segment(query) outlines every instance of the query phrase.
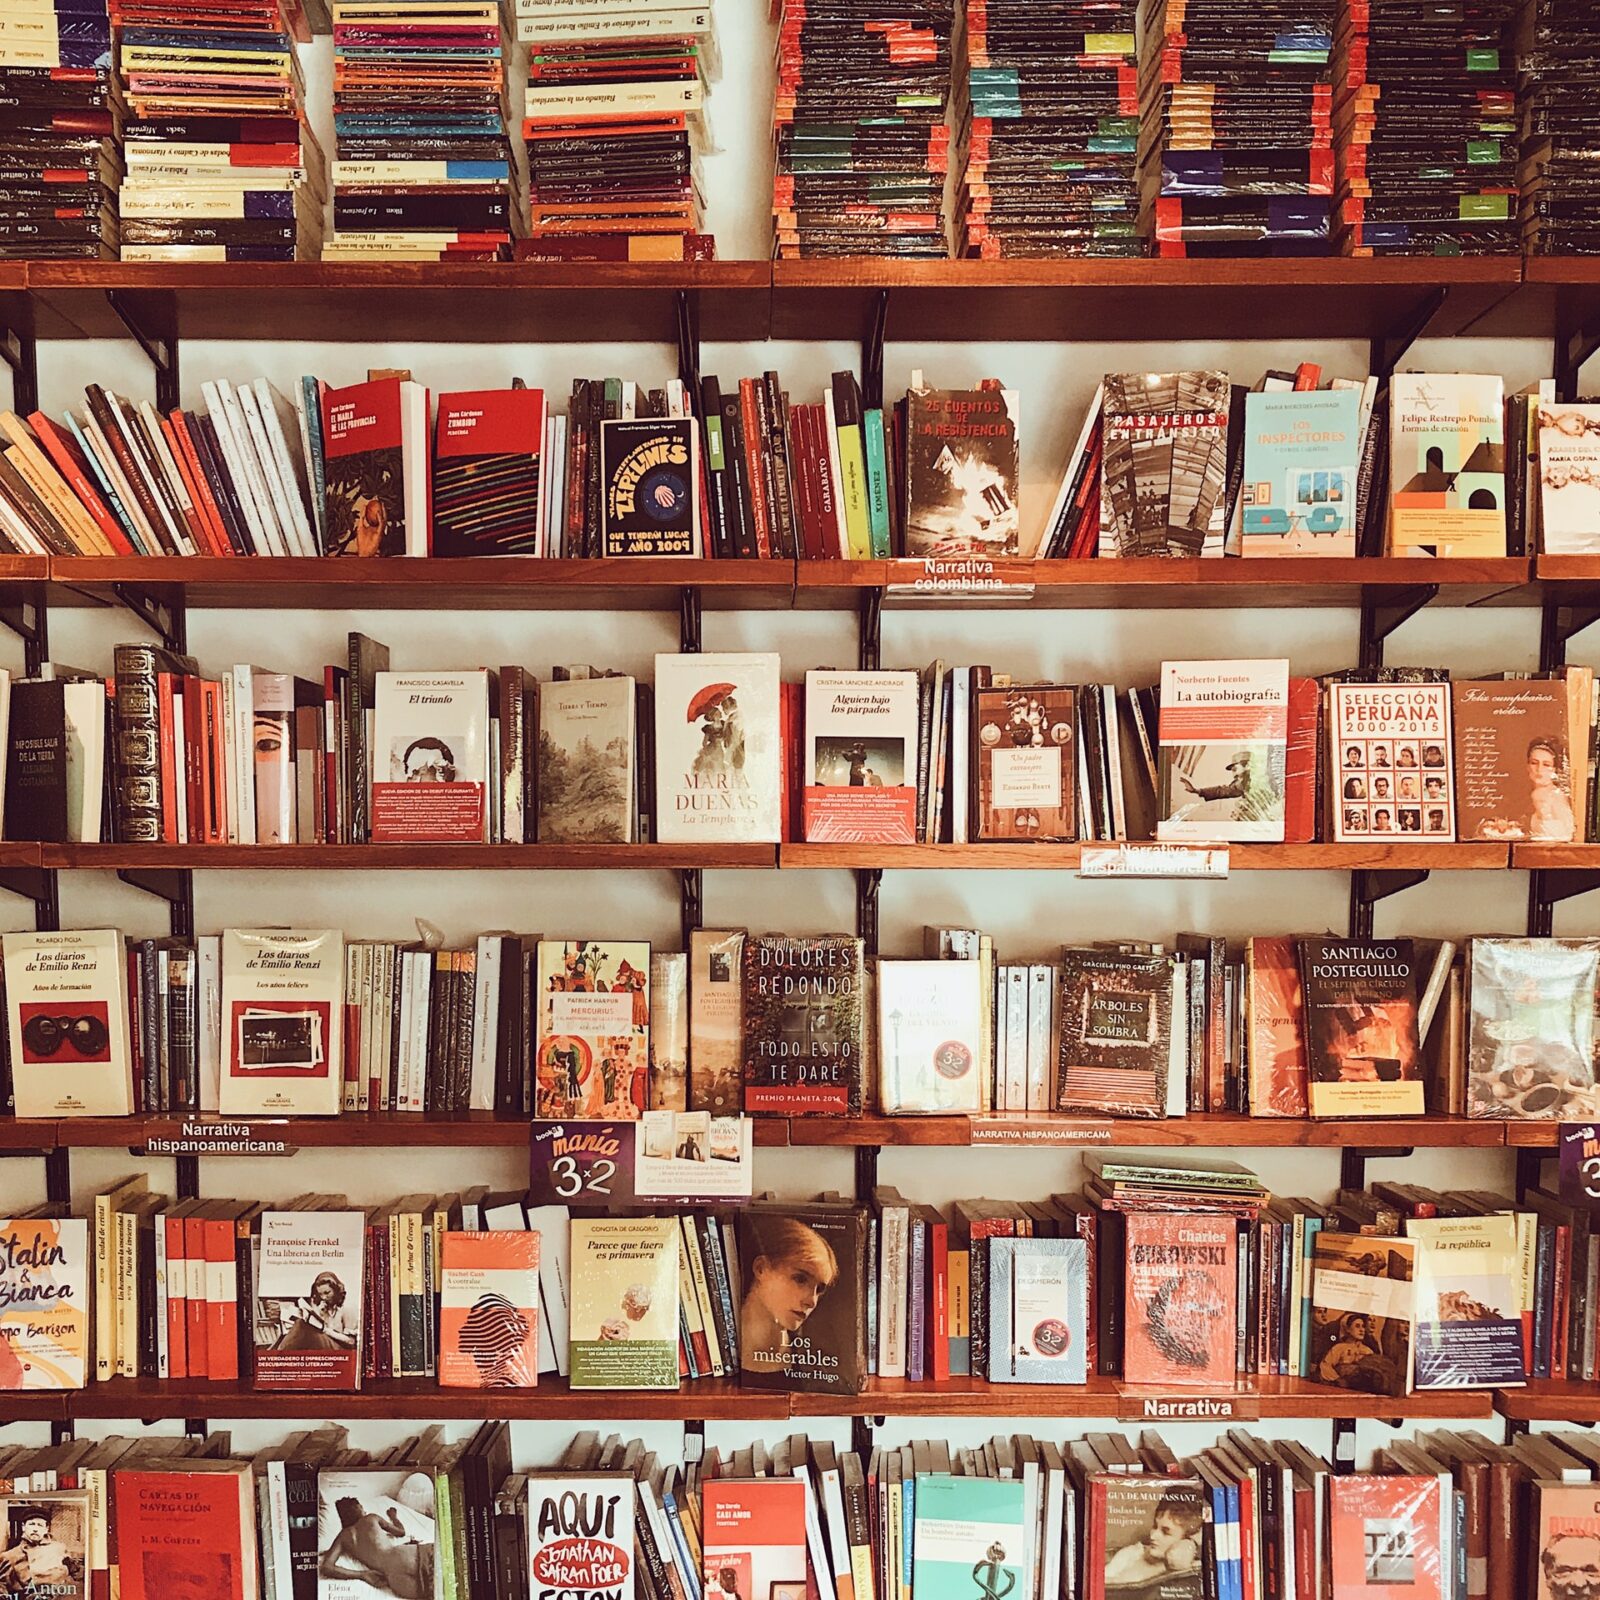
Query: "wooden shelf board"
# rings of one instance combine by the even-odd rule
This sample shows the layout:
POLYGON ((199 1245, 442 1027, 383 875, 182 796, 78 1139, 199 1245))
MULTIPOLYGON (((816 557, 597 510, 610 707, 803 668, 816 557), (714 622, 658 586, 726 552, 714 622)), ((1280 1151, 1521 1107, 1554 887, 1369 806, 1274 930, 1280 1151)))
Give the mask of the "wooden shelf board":
POLYGON ((1554 1121, 1540 1120, 1505 1119, 1499 1122, 1504 1131, 1504 1141, 1508 1147, 1523 1149, 1541 1149, 1555 1152, 1559 1143, 1560 1124, 1554 1121))
POLYGON ((1560 870, 1565 869, 1594 870, 1600 867, 1600 844, 1554 844, 1518 843, 1511 847, 1511 864, 1514 868, 1526 870, 1560 870))
POLYGON ((1509 1419, 1528 1421, 1552 1421, 1586 1424, 1600 1423, 1600 1384, 1571 1381, 1535 1380, 1522 1388, 1503 1389, 1496 1394, 1496 1410, 1509 1419))
POLYGON ((58 1142, 58 1122, 54 1119, 20 1119, 13 1117, 0 1117, 0 1150, 8 1151, 49 1150, 55 1148, 58 1142))
POLYGON ((64 1420, 76 1394, 69 1391, 41 1392, 22 1392, 7 1390, 0 1402, 0 1425, 12 1422, 39 1422, 64 1420))
MULTIPOLYGON (((1071 843, 883 846, 787 843, 779 846, 779 863, 782 868, 816 870, 870 868, 928 870, 1077 870, 1083 846, 1071 843)), ((1508 846, 1496 843, 1438 844, 1398 842, 1391 844, 1235 844, 1229 847, 1230 870, 1342 871, 1364 869, 1489 870, 1508 866, 1508 846)))
POLYGON ((1540 554, 1534 564, 1534 577, 1541 583, 1584 585, 1600 585, 1600 555, 1550 555, 1540 554))
POLYGON ((473 845, 451 844, 284 845, 52 844, 41 847, 43 864, 63 869, 184 868, 246 871, 537 870, 541 871, 727 869, 773 868, 777 849, 771 845, 473 845))

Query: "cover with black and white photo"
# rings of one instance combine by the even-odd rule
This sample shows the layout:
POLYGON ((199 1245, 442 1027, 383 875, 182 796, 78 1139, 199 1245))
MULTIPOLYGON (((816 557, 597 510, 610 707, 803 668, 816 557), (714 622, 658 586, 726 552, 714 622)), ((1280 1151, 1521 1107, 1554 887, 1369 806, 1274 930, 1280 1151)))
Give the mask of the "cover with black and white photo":
POLYGON ((435 1479, 428 1469, 320 1470, 317 1475, 317 1600, 429 1600, 435 1593, 436 1536, 435 1479))
POLYGON ((374 843, 440 842, 480 843, 489 841, 490 694, 487 670, 456 673, 413 673, 381 672, 377 673, 373 745, 371 838, 374 843))
POLYGON ((360 1387, 365 1216, 360 1211, 269 1211, 261 1214, 259 1266, 254 1305, 255 1380, 257 1388, 273 1390, 354 1390, 360 1387))

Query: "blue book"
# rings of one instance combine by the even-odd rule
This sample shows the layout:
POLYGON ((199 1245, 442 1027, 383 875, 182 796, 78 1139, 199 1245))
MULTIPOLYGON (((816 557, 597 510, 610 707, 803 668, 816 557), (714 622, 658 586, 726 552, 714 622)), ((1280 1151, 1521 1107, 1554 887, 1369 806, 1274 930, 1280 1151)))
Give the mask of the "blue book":
POLYGON ((988 1380, 995 1383, 1084 1384, 1087 1380, 1086 1347, 1087 1309, 1087 1245, 1082 1239, 995 1237, 989 1241, 989 1311, 988 1380))
POLYGON ((1352 388, 1321 391, 1250 392, 1245 401, 1243 479, 1240 492, 1241 554, 1248 555, 1356 555, 1355 496, 1362 446, 1359 430, 1361 392, 1352 388))
POLYGON ((326 488, 326 462, 322 423, 319 379, 306 375, 300 379, 300 408, 305 427, 306 463, 312 486, 314 519, 320 554, 326 554, 325 496, 326 488))
POLYGON ((863 412, 863 431, 865 450, 871 553, 872 559, 887 559, 891 556, 890 541, 889 492, 884 418, 881 408, 870 408, 863 412))

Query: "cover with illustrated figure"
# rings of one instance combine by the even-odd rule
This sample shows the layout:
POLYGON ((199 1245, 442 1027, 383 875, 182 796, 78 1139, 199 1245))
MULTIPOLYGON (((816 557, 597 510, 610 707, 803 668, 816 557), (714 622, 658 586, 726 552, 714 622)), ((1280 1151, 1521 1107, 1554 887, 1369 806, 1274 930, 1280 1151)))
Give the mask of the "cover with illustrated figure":
POLYGON ((1202 1538, 1204 1521, 1203 1488, 1198 1479, 1121 1473, 1095 1473, 1088 1479, 1089 1552, 1100 1559, 1100 1571, 1087 1573, 1086 1593, 1098 1600, 1199 1600, 1203 1593, 1202 1538))
POLYGON ((1416 1243, 1407 1240, 1321 1231, 1314 1242, 1309 1376, 1314 1380, 1366 1394, 1402 1396, 1412 1391, 1412 1330, 1415 1314, 1416 1243))
POLYGON ((654 1218, 571 1218, 570 1384, 573 1389, 677 1389, 678 1381, 680 1232, 675 1217, 654 1218))
POLYGON ((1431 554, 1443 557, 1494 557, 1506 555, 1504 389, 1502 377, 1459 374, 1395 373, 1391 381, 1390 466, 1391 502, 1389 525, 1392 554, 1431 554))
POLYGON ((89 1284, 91 1269, 86 1218, 0 1220, 0 1391, 82 1388, 85 1384, 89 1337, 89 1284))
POLYGON ((645 1109, 650 1038, 650 945, 631 941, 539 941, 537 953, 538 1017, 535 1115, 542 1119, 637 1119, 645 1109))
POLYGON ((430 1600, 434 1596, 437 1540, 435 1482, 430 1470, 322 1470, 317 1473, 317 1600, 430 1600))
POLYGON ((1504 1216, 1407 1218, 1406 1234, 1418 1243, 1415 1282, 1414 1383, 1416 1390, 1516 1387, 1526 1382, 1518 1247, 1514 1217, 1504 1216))
POLYGON ((927 1473, 916 1478, 912 1536, 913 1557, 912 1582, 918 1600, 1021 1600, 1025 1598, 1032 1513, 1024 1481, 927 1473))

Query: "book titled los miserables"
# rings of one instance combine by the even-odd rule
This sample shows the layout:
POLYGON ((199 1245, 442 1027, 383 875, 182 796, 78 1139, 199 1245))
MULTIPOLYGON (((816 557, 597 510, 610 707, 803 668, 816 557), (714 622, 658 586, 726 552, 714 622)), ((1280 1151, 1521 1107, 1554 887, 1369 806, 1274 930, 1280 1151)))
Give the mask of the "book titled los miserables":
POLYGON ((768 934, 748 937, 744 951, 743 1034, 744 1111, 751 1113, 790 1116, 858 1117, 862 1115, 865 1074, 865 959, 862 939, 846 935, 795 936, 768 934))
POLYGON ((1417 966, 1411 940, 1368 940, 1319 937, 1300 939, 1299 948, 1306 1037, 1310 1112, 1313 1117, 1422 1115, 1426 1108, 1419 1047, 1417 966))
POLYGON ((813 670, 806 674, 805 731, 807 762, 802 799, 805 837, 808 842, 894 844, 915 844, 917 795, 916 768, 919 721, 919 676, 910 671, 848 672, 813 670))
POLYGON ((603 419, 600 432, 602 516, 602 556, 694 556, 699 516, 698 424, 691 418, 603 419))

